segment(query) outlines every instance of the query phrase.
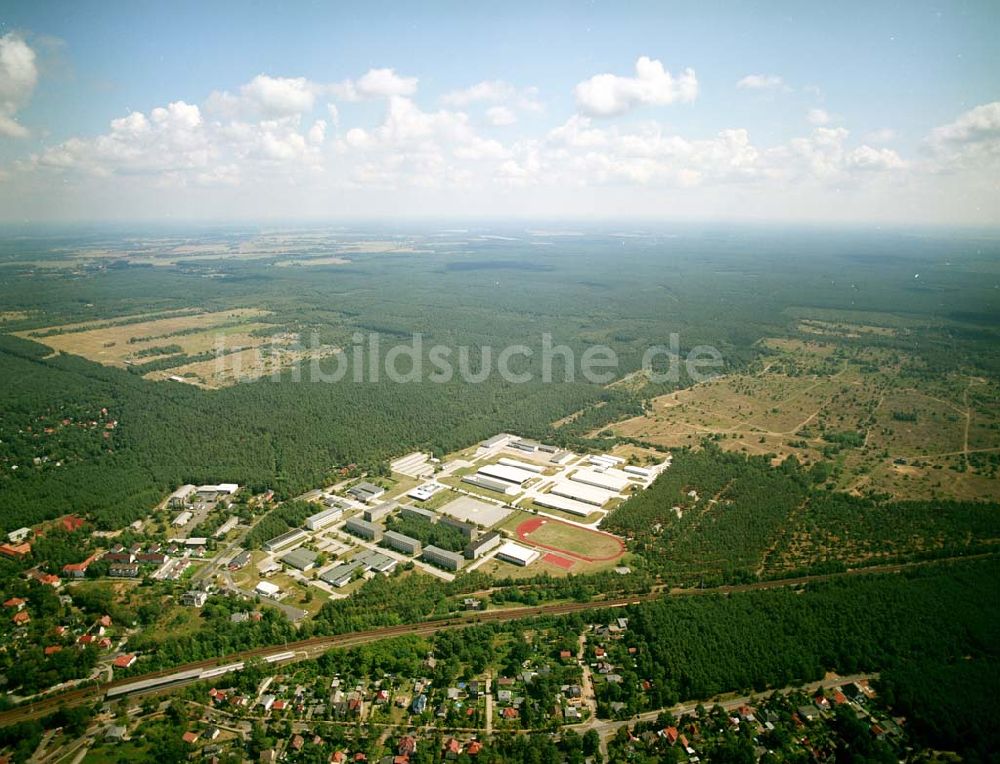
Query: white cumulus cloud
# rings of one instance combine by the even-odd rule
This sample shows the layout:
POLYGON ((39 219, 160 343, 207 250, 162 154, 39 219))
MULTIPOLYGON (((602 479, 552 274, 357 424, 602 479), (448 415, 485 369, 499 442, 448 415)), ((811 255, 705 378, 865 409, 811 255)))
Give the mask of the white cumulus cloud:
POLYGON ((1000 139, 1000 101, 978 106, 962 114, 953 122, 937 128, 931 133, 931 140, 938 144, 964 144, 988 142, 1000 139))
POLYGON ((936 169, 940 171, 967 170, 996 172, 1000 163, 1000 100, 977 106, 961 114, 952 122, 938 127, 931 131, 926 141, 936 169))
POLYGON ((808 111, 806 115, 806 121, 810 124, 816 126, 821 126, 829 124, 831 121, 831 117, 827 111, 821 108, 813 108, 808 111))
POLYGON ((513 124, 517 122, 517 116, 511 109, 505 106, 495 106, 488 109, 486 113, 487 119, 492 126, 505 126, 513 124))
POLYGON ((35 53, 22 37, 14 33, 9 33, 0 37, 0 135, 17 138, 26 137, 30 132, 16 120, 16 114, 30 99, 38 80, 38 72, 35 53))
POLYGON ((698 89, 697 77, 693 69, 687 68, 676 77, 666 70, 660 61, 643 56, 636 61, 634 77, 625 77, 607 73, 599 74, 579 83, 574 90, 578 108, 586 115, 603 117, 620 115, 639 105, 667 105, 677 102, 691 102, 697 97, 698 89))
POLYGON ((782 77, 777 75, 750 74, 740 79, 737 83, 737 88, 741 89, 758 90, 776 90, 786 87, 782 77))
POLYGON ((376 98, 387 98, 395 96, 411 96, 416 93, 418 80, 416 77, 405 77, 398 75, 393 68, 373 68, 356 80, 347 80, 331 85, 328 89, 330 93, 336 97, 346 101, 353 101, 376 98))

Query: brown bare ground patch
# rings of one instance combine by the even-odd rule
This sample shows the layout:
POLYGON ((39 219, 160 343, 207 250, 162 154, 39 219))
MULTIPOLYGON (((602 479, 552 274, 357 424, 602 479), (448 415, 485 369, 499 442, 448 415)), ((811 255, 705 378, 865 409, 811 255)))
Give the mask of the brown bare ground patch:
POLYGON ((214 348, 220 336, 230 333, 241 337, 241 341, 261 345, 268 338, 250 338, 247 334, 248 329, 259 328, 265 324, 249 324, 250 320, 267 315, 267 311, 252 309, 235 309, 219 312, 178 315, 131 323, 102 324, 90 329, 85 323, 20 332, 16 335, 47 345, 54 350, 78 355, 106 365, 123 366, 128 362, 149 360, 138 355, 142 350, 169 345, 179 345, 185 354, 196 354, 214 348), (224 327, 220 325, 232 323, 241 325, 224 327), (187 333, 198 328, 206 331, 187 333), (54 330, 60 332, 44 336, 54 330))
POLYGON ((836 355, 837 343, 794 339, 767 339, 759 344, 773 352, 755 373, 733 374, 653 399, 648 413, 608 426, 614 433, 668 448, 697 445, 708 436, 725 450, 754 454, 775 454, 775 465, 792 455, 808 465, 828 458, 840 468, 835 474, 836 488, 860 493, 879 492, 902 498, 932 498, 981 499, 1000 495, 1000 480, 990 476, 991 469, 966 460, 966 454, 984 453, 979 462, 985 462, 989 453, 1000 448, 1000 416, 995 403, 1000 397, 991 382, 953 375, 930 379, 919 390, 900 378, 899 369, 913 359, 872 346, 836 355), (864 443, 838 446, 834 435, 861 434, 864 443))
POLYGON ((177 377, 195 386, 211 389, 229 386, 244 381, 249 381, 279 372, 295 363, 306 361, 314 357, 322 357, 335 351, 331 348, 304 351, 270 345, 265 350, 260 347, 252 347, 218 356, 211 359, 180 365, 168 369, 153 371, 143 376, 148 379, 161 381, 177 377))

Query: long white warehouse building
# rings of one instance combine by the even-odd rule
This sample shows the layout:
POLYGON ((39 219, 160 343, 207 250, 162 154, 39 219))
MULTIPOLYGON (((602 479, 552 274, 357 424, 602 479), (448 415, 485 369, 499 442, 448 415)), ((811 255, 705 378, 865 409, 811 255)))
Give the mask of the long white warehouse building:
POLYGON ((556 509, 570 513, 578 516, 585 517, 595 510, 594 506, 574 499, 556 495, 548 494, 542 494, 534 498, 534 502, 544 507, 556 509))
POLYGON ((551 494, 577 500, 597 507, 601 507, 613 498, 617 498, 618 494, 607 491, 603 489, 582 483, 570 481, 559 481, 550 490, 551 494))
POLYGON ((522 485, 525 481, 538 476, 534 472, 516 467, 498 464, 481 466, 477 471, 478 474, 506 481, 513 484, 522 485))
POLYGON ((536 550, 522 546, 508 540, 496 553, 497 558, 523 567, 528 565, 539 557, 540 553, 536 550))
POLYGON ((589 485, 604 489, 609 491, 618 492, 622 491, 629 483, 627 477, 621 477, 588 469, 578 469, 569 477, 573 481, 589 485))
POLYGON ((517 468, 539 474, 543 472, 544 467, 539 465, 525 462, 519 460, 506 457, 503 457, 498 460, 499 465, 517 468))

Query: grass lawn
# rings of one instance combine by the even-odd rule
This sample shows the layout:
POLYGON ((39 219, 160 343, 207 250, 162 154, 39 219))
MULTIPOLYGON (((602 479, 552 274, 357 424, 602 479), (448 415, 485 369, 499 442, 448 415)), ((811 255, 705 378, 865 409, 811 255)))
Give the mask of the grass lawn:
POLYGON ((580 555, 596 558, 618 557, 623 547, 618 539, 609 535, 561 522, 542 518, 545 522, 526 536, 528 542, 555 548, 580 555))

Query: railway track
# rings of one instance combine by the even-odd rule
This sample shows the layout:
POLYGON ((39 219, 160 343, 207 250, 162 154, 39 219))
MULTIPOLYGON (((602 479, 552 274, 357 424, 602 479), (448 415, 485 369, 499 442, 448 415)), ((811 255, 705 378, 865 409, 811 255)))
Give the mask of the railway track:
POLYGON ((648 593, 608 599, 501 609, 456 615, 449 618, 383 627, 340 635, 320 636, 279 645, 256 648, 218 658, 196 661, 166 669, 104 683, 97 683, 41 699, 0 713, 0 727, 46 716, 63 707, 69 707, 102 701, 112 689, 149 681, 151 687, 131 694, 141 694, 202 680, 197 676, 182 682, 170 682, 170 677, 199 669, 209 669, 254 658, 264 659, 286 653, 295 654, 288 662, 311 659, 331 649, 346 648, 400 636, 428 636, 444 630, 464 628, 484 623, 502 622, 612 608, 618 608, 671 596, 696 596, 726 594, 798 586, 826 581, 847 576, 898 573, 910 568, 941 563, 956 559, 967 560, 991 556, 987 553, 962 557, 853 569, 841 572, 707 588, 675 588, 659 587, 648 593), (153 683, 157 679, 165 679, 161 684, 153 683))

